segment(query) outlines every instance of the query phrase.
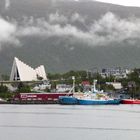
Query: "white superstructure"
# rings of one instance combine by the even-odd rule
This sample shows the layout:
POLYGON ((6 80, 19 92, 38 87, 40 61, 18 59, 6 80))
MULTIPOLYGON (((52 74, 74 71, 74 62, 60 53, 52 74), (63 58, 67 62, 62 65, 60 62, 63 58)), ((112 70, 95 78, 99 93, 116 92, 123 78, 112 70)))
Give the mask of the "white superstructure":
POLYGON ((41 80, 39 79, 43 80, 47 80, 45 69, 43 65, 40 66, 35 69, 34 69, 28 65, 21 61, 16 57, 14 59, 12 68, 10 77, 10 81, 32 81, 41 80))

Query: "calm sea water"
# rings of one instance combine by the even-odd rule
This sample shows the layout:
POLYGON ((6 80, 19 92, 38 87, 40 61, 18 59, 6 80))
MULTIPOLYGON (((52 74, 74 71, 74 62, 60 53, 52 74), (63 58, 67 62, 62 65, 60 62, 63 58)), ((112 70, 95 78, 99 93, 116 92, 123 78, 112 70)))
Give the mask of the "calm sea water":
POLYGON ((93 139, 100 140, 140 140, 140 105, 120 105, 108 106, 110 105, 102 106, 75 106, 53 105, 0 105, 0 140, 95 140, 93 139))

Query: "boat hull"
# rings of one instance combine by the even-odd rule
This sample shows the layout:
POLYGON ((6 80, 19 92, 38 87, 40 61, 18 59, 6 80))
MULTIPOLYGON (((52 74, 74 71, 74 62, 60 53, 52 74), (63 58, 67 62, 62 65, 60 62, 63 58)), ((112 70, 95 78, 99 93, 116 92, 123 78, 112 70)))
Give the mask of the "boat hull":
POLYGON ((128 99, 124 99, 120 101, 122 102, 120 103, 125 104, 140 104, 140 100, 128 99))
POLYGON ((60 96, 59 99, 59 103, 62 104, 69 105, 73 105, 78 104, 78 102, 77 98, 69 96, 60 96))
POLYGON ((108 100, 107 104, 112 104, 113 105, 120 104, 120 101, 122 100, 118 99, 110 99, 112 100, 108 100))
POLYGON ((120 104, 120 100, 116 99, 112 100, 114 99, 108 100, 94 100, 90 99, 92 100, 88 99, 87 100, 85 99, 78 99, 78 104, 81 105, 110 105, 108 104, 113 105, 120 104))
POLYGON ((71 105, 77 105, 75 104, 80 105, 110 105, 108 104, 112 105, 111 104, 113 105, 120 104, 120 100, 118 99, 114 99, 104 100, 90 99, 86 99, 82 98, 84 99, 79 99, 75 97, 71 96, 60 96, 59 98, 59 102, 60 104, 71 105))

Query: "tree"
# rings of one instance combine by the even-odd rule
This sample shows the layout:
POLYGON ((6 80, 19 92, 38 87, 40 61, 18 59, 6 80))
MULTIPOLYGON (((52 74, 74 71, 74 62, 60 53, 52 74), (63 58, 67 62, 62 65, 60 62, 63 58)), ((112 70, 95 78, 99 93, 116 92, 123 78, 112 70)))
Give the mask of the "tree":
POLYGON ((2 74, 1 76, 1 80, 5 81, 9 80, 9 76, 7 75, 2 74))
POLYGON ((114 91, 116 89, 112 86, 114 85, 108 84, 102 84, 101 86, 101 90, 102 89, 105 91, 114 91))
POLYGON ((1 85, 0 86, 0 93, 4 93, 8 92, 8 90, 7 86, 1 85))
POLYGON ((17 92, 23 93, 27 93, 31 92, 31 89, 29 85, 24 85, 21 81, 18 86, 18 88, 17 92))
POLYGON ((0 98, 6 99, 10 99, 14 94, 15 93, 10 93, 8 90, 7 86, 1 85, 0 86, 0 98))
POLYGON ((135 96, 139 97, 140 95, 140 80, 139 71, 137 69, 133 69, 135 70, 126 76, 128 76, 128 78, 121 79, 120 82, 122 83, 123 87, 127 89, 128 94, 132 97, 137 97, 135 96))

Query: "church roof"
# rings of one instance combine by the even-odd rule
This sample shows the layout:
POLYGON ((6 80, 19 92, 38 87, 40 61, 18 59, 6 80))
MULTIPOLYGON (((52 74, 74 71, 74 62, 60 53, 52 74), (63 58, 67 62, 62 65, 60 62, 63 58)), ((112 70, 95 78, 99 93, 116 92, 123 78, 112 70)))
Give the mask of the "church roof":
POLYGON ((40 67, 35 68, 35 69, 28 65, 23 62, 16 57, 14 59, 12 68, 10 77, 10 81, 35 81, 39 79, 39 77, 44 80, 47 80, 45 69, 43 65, 38 66, 40 67))

